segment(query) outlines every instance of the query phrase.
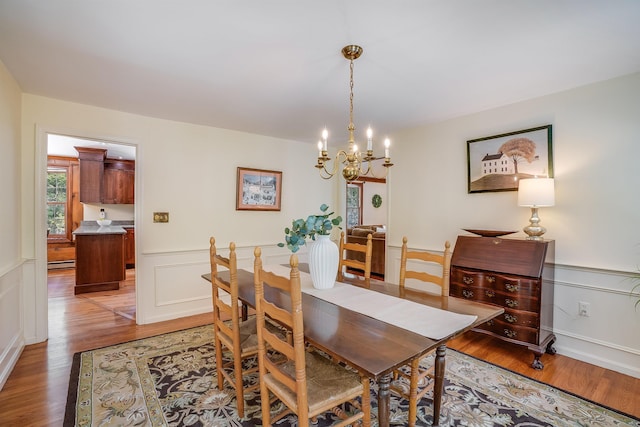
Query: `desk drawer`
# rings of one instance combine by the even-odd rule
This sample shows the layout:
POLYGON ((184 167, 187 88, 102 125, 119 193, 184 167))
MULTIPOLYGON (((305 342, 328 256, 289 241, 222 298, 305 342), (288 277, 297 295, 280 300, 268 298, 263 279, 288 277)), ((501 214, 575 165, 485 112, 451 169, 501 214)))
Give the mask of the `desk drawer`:
POLYGON ((451 283, 456 283, 468 286, 485 287, 511 294, 537 296, 539 295, 540 289, 539 280, 518 276, 503 275, 498 273, 481 271, 467 270, 459 268, 453 268, 451 274, 451 283))
POLYGON ((482 329, 491 332, 496 335, 518 341, 537 344, 539 338, 538 335, 538 329, 511 324, 503 321, 502 318, 496 318, 478 327, 478 329, 482 329))
POLYGON ((538 313, 534 312, 524 311, 505 309, 504 313, 496 318, 503 321, 504 323, 512 325, 529 327, 532 328, 539 328, 540 318, 538 313))
POLYGON ((451 282, 450 287, 450 295, 460 297, 471 300, 484 302, 494 304, 503 307, 522 311, 539 312, 539 299, 534 296, 514 294, 510 292, 505 292, 496 290, 490 287, 465 286, 455 282, 451 282))

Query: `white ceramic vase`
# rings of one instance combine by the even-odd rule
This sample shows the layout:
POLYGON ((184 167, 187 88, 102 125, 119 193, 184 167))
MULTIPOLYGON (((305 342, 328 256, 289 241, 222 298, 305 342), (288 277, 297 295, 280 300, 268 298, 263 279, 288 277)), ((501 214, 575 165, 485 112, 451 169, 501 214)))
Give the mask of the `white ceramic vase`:
POLYGON ((339 251, 337 245, 331 241, 329 235, 316 235, 316 240, 310 245, 309 252, 309 269, 313 284, 316 289, 327 289, 333 287, 335 283, 339 262, 338 253, 339 251))

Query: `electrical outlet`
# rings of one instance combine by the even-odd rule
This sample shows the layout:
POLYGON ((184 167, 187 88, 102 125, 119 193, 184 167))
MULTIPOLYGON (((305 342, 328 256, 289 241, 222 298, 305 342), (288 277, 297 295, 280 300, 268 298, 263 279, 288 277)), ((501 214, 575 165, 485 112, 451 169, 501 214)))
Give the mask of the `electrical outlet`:
POLYGON ((586 302, 580 301, 578 304, 578 314, 581 316, 585 317, 589 317, 590 315, 590 304, 586 302))

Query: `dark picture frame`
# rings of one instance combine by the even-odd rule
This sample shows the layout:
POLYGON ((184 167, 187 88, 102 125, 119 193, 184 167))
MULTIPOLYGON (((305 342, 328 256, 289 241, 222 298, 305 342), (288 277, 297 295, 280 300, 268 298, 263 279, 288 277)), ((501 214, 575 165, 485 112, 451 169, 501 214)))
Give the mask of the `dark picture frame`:
POLYGON ((553 178, 552 139, 552 124, 533 128, 475 139, 467 141, 467 171, 468 193, 508 191, 517 191, 519 179, 535 177, 533 176, 553 178))
POLYGON ((282 171, 277 171, 238 167, 237 176, 236 210, 281 211, 281 201, 282 171))

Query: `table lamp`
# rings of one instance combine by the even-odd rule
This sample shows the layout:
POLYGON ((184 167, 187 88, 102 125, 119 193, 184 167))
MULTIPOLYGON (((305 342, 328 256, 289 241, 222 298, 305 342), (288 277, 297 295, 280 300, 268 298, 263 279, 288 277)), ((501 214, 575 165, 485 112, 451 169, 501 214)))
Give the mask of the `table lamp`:
POLYGON ((554 178, 531 178, 527 179, 523 179, 519 181, 518 196, 518 206, 524 206, 531 207, 531 213, 530 224, 522 230, 528 235, 527 240, 543 240, 542 236, 546 231, 545 227, 540 226, 540 220, 538 216, 538 208, 552 206, 555 204, 554 184, 554 178))

